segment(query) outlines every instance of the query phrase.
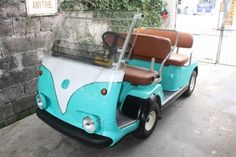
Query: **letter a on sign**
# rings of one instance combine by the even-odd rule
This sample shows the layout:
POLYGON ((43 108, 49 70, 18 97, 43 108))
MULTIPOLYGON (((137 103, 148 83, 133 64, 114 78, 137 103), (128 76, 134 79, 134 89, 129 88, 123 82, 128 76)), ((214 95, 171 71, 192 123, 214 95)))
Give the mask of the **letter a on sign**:
POLYGON ((57 0, 26 0, 27 15, 30 16, 38 16, 51 15, 55 15, 57 12, 57 0))

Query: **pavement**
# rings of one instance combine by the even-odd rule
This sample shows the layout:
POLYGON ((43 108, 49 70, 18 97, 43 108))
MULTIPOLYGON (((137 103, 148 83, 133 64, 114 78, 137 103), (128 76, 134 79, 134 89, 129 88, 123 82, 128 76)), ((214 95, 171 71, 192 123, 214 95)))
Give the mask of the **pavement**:
POLYGON ((28 117, 0 130, 0 157, 88 157, 100 157, 119 156, 123 157, 127 156, 132 157, 156 157, 160 156, 171 157, 209 157, 236 157, 236 71, 236 67, 218 65, 201 63, 199 66, 199 75, 196 88, 192 96, 187 98, 182 97, 177 100, 162 113, 162 118, 158 123, 152 135, 147 140, 139 140, 130 135, 126 136, 120 143, 111 148, 98 149, 84 145, 79 142, 68 137, 58 132, 47 125, 34 115, 28 117))

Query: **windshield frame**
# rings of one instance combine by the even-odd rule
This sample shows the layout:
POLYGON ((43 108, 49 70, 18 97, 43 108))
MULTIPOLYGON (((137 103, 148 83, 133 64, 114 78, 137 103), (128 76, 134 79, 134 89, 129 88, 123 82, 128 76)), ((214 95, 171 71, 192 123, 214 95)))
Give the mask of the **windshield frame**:
MULTIPOLYGON (((131 39, 131 37, 133 33, 134 28, 137 28, 141 23, 144 17, 145 16, 141 13, 138 13, 134 15, 133 18, 133 19, 128 32, 126 37, 125 42, 121 51, 121 54, 120 54, 116 69, 117 70, 121 69, 122 68, 122 64, 124 61, 123 59, 126 51, 128 47, 129 42, 131 39)), ((133 44, 135 44, 134 42, 133 44)), ((131 51, 130 53, 132 53, 131 51)))
MULTIPOLYGON (((52 55, 55 56, 60 56, 90 64, 101 67, 106 68, 111 68, 117 70, 121 68, 121 64, 124 63, 124 59, 125 53, 129 56, 130 56, 133 46, 132 45, 130 46, 131 42, 130 42, 133 32, 134 28, 136 28, 140 25, 143 18, 143 14, 137 13, 132 16, 134 17, 129 19, 121 18, 116 19, 112 18, 87 17, 86 13, 86 17, 80 17, 72 16, 69 14, 65 14, 64 19, 64 24, 65 24, 69 23, 71 25, 67 20, 68 19, 73 19, 98 20, 107 20, 107 19, 120 21, 119 20, 131 21, 129 22, 132 22, 127 25, 128 31, 123 31, 127 33, 121 33, 121 34, 116 31, 112 31, 115 33, 119 35, 122 40, 122 44, 116 45, 115 46, 116 50, 115 53, 109 49, 105 48, 106 46, 104 48, 104 39, 102 43, 98 42, 95 42, 98 44, 90 43, 84 43, 70 37, 71 34, 69 34, 69 39, 64 39, 63 37, 63 32, 61 37, 60 34, 64 31, 63 26, 60 32, 57 34, 59 34, 58 39, 56 38, 53 44, 52 49, 52 55), (88 47, 84 47, 84 45, 88 45, 88 47), (111 53, 112 57, 108 57, 111 53), (105 53, 106 50, 106 55, 105 53)), ((91 35, 91 37, 93 37, 97 38, 95 33, 95 35, 91 35)), ((109 30, 105 32, 104 33, 109 32, 109 30)), ((117 39, 112 39, 115 40, 119 40, 117 39)), ((72 20, 72 24, 73 26, 73 22, 72 20)), ((97 27, 95 24, 95 28, 97 27)), ((104 36, 103 34, 102 37, 104 36)), ((110 41, 113 42, 115 41, 110 41)))

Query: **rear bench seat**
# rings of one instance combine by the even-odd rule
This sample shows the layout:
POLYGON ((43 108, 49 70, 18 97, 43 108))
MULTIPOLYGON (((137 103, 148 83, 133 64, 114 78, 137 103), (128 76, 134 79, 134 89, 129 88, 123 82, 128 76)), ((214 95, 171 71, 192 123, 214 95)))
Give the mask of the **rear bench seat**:
MULTIPOLYGON (((159 29, 151 28, 141 28, 135 31, 138 33, 146 34, 151 35, 158 36, 167 38, 171 41, 171 45, 174 46, 176 41, 176 35, 177 35, 175 31, 159 29)), ((193 44, 193 36, 190 34, 182 32, 177 32, 179 33, 177 45, 177 48, 191 48, 193 44)), ((170 57, 165 64, 165 65, 169 65, 182 66, 188 62, 189 58, 188 56, 181 54, 177 53, 173 53, 170 57)), ((149 58, 133 54, 132 57, 132 58, 139 59, 149 60, 149 58)), ((157 59, 156 57, 156 62, 157 62, 161 63, 163 59, 158 57, 157 59)))

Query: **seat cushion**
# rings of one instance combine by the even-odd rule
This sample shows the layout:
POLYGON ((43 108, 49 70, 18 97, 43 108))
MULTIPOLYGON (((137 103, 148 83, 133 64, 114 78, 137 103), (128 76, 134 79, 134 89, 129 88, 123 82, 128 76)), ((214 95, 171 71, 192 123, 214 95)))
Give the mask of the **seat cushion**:
POLYGON ((169 58, 165 64, 166 65, 171 65, 182 66, 187 63, 189 59, 188 56, 181 54, 177 53, 179 54, 173 53, 170 58, 169 58))
MULTIPOLYGON (((179 54, 173 53, 170 58, 166 61, 165 65, 169 65, 182 66, 187 63, 189 59, 188 56, 181 54, 179 54)), ((136 59, 149 61, 152 59, 149 57, 140 56, 136 55, 132 55, 131 58, 132 59, 136 59)), ((160 63, 164 60, 156 59, 157 64, 158 63, 160 63)))
POLYGON ((131 84, 138 85, 147 85, 152 83, 157 76, 157 72, 141 68, 132 66, 128 66, 127 64, 125 71, 125 73, 124 80, 131 83, 131 84))

